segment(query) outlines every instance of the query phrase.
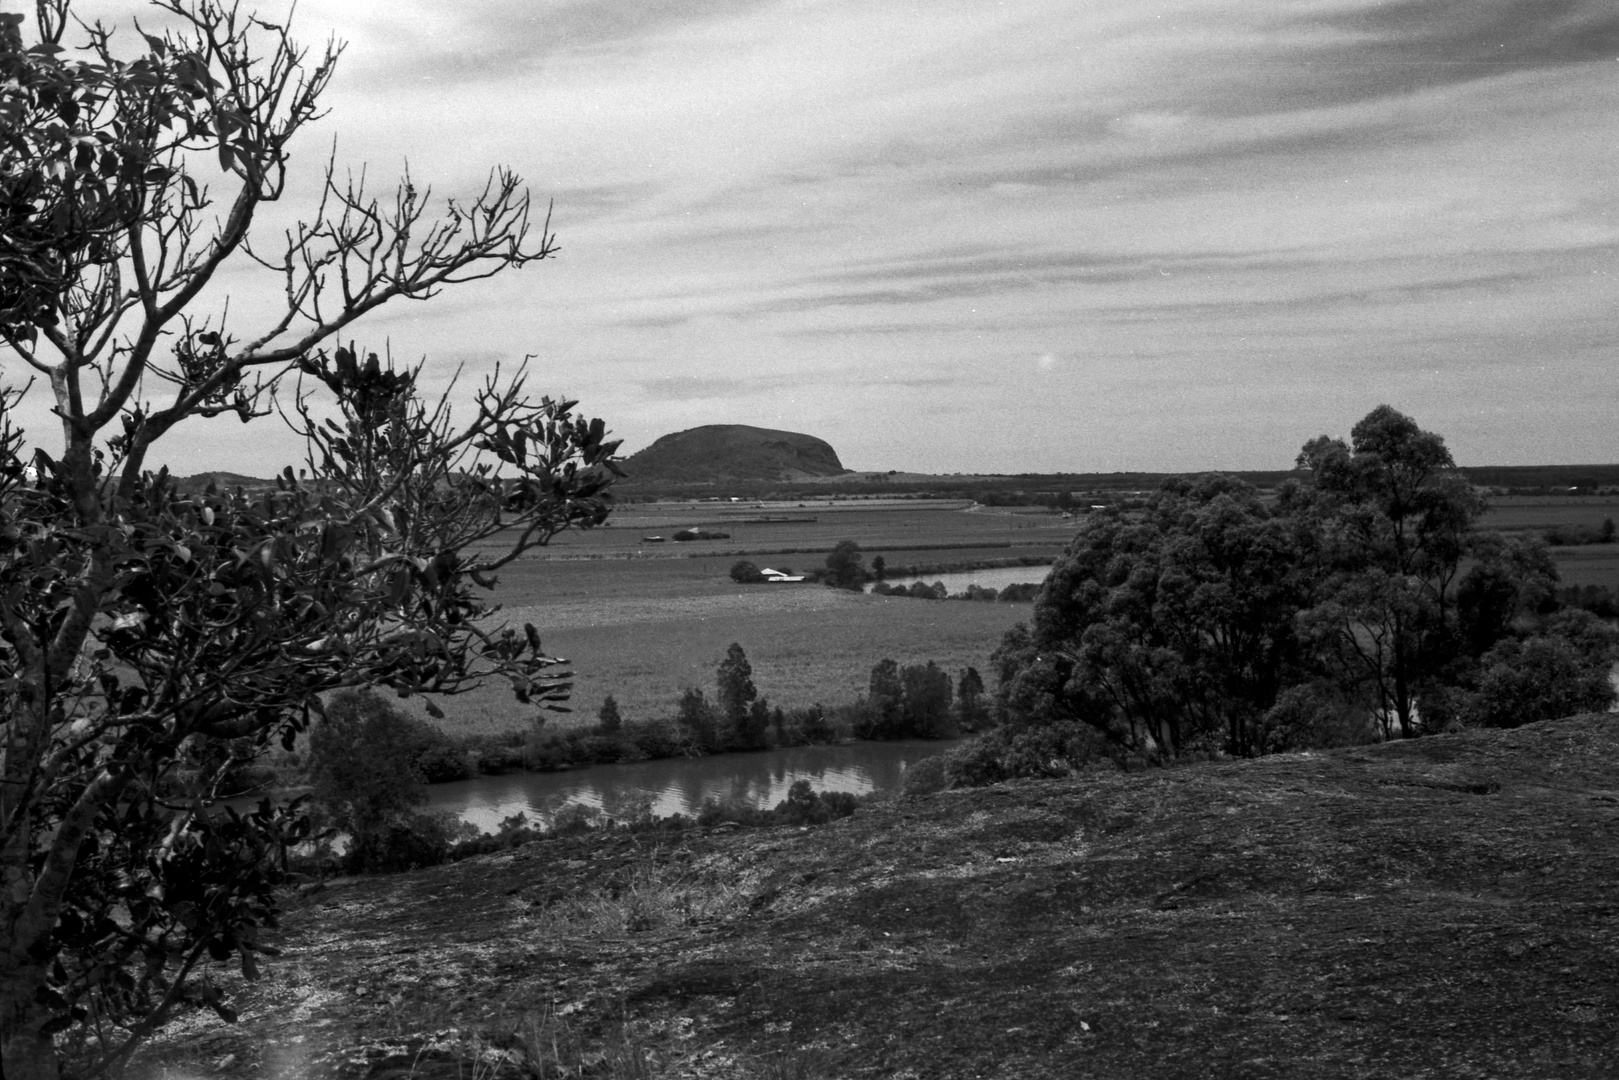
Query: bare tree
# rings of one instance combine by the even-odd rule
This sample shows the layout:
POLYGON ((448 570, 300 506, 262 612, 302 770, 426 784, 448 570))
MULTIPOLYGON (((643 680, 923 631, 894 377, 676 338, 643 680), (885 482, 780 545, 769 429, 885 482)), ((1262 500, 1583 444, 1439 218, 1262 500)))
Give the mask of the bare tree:
POLYGON ((258 210, 284 193, 291 141, 317 117, 342 47, 332 42, 312 58, 279 26, 218 0, 151 0, 163 32, 133 35, 75 21, 68 0, 38 0, 33 18, 0 13, 0 337, 25 380, 0 393, 0 1062, 11 1079, 57 1076, 59 1054, 72 1053, 81 1075, 109 1069, 180 1009, 203 1005, 233 1017, 207 969, 227 960, 255 978, 288 845, 307 827, 298 814, 266 804, 249 816, 208 812, 219 773, 192 775, 179 765, 257 751, 278 740, 290 746, 331 688, 383 684, 404 693, 452 693, 492 674, 509 679, 518 698, 551 707, 567 693, 567 677, 532 629, 496 628, 477 589, 520 551, 606 517, 616 444, 569 401, 529 401, 522 370, 486 376, 466 418, 417 394, 418 373, 328 341, 370 310, 549 257, 557 248, 516 175, 496 170, 478 195, 429 214, 430 193, 405 180, 384 198, 329 163, 318 207, 271 243, 252 232, 258 210), (186 491, 146 466, 151 447, 187 421, 233 413, 246 423, 273 414, 280 387, 283 417, 306 438, 307 460, 265 492, 186 491), (199 312, 203 291, 227 264, 252 260, 284 301, 266 324, 239 330, 223 310, 199 312), (28 453, 16 406, 34 384, 49 392, 62 433, 60 454, 28 453))

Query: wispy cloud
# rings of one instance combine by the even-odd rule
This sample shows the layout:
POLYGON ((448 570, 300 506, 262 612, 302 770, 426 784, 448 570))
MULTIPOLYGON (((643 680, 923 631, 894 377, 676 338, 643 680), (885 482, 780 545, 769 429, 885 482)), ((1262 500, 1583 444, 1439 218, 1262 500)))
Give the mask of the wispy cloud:
POLYGON ((374 322, 397 348, 447 369, 451 355, 536 353, 541 375, 610 420, 632 449, 689 423, 730 421, 799 428, 830 440, 855 467, 955 470, 1282 465, 1311 434, 1342 430, 1382 399, 1408 409, 1471 460, 1615 459, 1610 402, 1589 391, 1619 308, 1619 219, 1612 210, 1619 141, 1619 9, 1609 0, 1090 0, 959 0, 877 5, 849 0, 574 0, 364 4, 319 0, 298 10, 308 38, 333 30, 351 42, 333 100, 339 156, 384 172, 403 161, 446 192, 474 185, 491 163, 511 163, 554 205, 560 259, 374 322))

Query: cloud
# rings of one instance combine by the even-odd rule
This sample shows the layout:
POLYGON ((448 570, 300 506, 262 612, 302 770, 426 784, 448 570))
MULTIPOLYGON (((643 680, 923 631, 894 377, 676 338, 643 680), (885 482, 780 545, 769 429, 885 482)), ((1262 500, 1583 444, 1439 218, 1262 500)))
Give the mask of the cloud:
POLYGON ((320 2, 299 9, 306 41, 333 29, 351 42, 313 157, 335 131, 340 156, 385 175, 404 161, 441 192, 467 190, 497 161, 512 164, 555 209, 559 259, 370 320, 360 328, 445 371, 452 355, 539 356, 544 373, 639 442, 705 417, 803 427, 872 467, 1158 467, 1218 458, 1231 465, 1290 461, 1296 433, 1346 428, 1360 393, 1412 394, 1436 429, 1465 421, 1477 455, 1528 453, 1527 443, 1476 421, 1506 406, 1556 434, 1536 455, 1611 457, 1606 427, 1586 418, 1591 395, 1562 390, 1569 422, 1558 419, 1556 386, 1590 385, 1595 345, 1619 311, 1619 219, 1612 214, 1612 178, 1619 169, 1619 8, 1607 0, 1109 0, 871 4, 847 0, 562 0, 452 4, 402 0, 387 5, 320 2), (991 433, 1027 429, 1015 456, 991 433))

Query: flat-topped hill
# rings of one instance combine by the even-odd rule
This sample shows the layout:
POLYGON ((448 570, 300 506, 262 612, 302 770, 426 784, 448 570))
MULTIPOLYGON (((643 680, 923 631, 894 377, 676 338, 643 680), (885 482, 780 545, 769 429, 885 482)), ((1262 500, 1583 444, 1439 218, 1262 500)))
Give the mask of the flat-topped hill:
POLYGON ((237 1027, 190 1019, 158 1041, 141 1072, 156 1077, 165 1062, 185 1075, 444 1078, 498 1073, 746 1080, 768 1076, 1154 1080, 1209 1077, 1345 1079, 1430 1077, 1610 1078, 1619 1055, 1619 778, 1619 716, 1586 715, 1504 731, 1480 731, 1335 751, 1038 781, 899 798, 822 827, 721 828, 560 838, 431 870, 335 883, 296 904, 273 941, 286 950, 257 985, 221 976, 244 1007, 237 1027), (586 1071, 635 1050, 658 1069, 586 1071))
POLYGON ((843 467, 834 449, 822 439, 799 433, 740 425, 708 425, 666 435, 622 463, 631 484, 692 483, 724 483, 730 481, 790 481, 842 475, 851 471, 843 467))

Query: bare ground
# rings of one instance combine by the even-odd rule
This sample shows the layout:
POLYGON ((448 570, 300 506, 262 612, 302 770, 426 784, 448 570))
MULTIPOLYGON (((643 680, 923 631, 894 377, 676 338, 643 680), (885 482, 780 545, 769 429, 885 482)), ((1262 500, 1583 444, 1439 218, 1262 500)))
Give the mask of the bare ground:
POLYGON ((245 991, 239 1026, 195 1019, 172 1032, 143 1059, 147 1075, 422 1077, 518 1075, 722 1077, 1482 1078, 1619 1076, 1619 718, 1591 715, 1501 732, 1476 732, 1354 750, 1010 785, 892 801, 827 827, 560 839, 427 872, 336 883, 304 899, 285 919, 284 956, 264 983, 245 991), (629 1045, 642 1072, 622 1064, 629 1045))

